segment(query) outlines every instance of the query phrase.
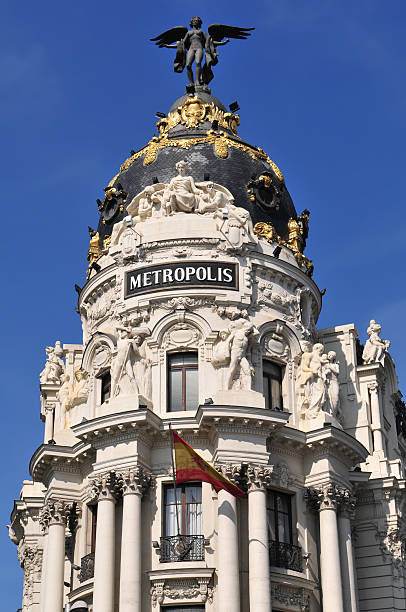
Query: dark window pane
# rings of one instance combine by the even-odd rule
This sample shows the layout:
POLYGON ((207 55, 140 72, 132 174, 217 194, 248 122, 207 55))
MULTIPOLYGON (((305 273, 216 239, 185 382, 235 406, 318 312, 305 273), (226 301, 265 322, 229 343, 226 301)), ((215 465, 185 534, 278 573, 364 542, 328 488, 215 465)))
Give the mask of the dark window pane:
POLYGON ((265 399, 265 408, 269 409, 270 407, 270 387, 269 389, 270 379, 265 374, 263 377, 263 392, 265 399))
POLYGON ((169 409, 171 411, 182 411, 182 370, 174 370, 169 372, 169 386, 170 390, 169 409))
POLYGON ((269 491, 268 496, 268 508, 267 506, 269 536, 270 540, 278 542, 292 544, 291 511, 292 496, 274 491, 269 491))
POLYGON ((267 360, 263 360, 263 392, 265 399, 265 407, 274 410, 283 410, 282 389, 283 367, 267 360))

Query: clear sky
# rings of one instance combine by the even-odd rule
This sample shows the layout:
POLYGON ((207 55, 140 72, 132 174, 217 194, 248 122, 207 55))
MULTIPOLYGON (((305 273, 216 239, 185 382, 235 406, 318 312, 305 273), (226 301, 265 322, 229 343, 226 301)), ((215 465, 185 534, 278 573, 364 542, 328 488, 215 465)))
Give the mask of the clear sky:
MULTIPOLYGON (((5 526, 23 479, 28 477, 28 460, 42 440, 38 375, 44 365, 44 347, 58 339, 66 343, 81 342, 80 320, 74 309, 77 298, 73 283, 84 285, 89 225, 96 227, 98 217, 96 201, 130 151, 143 147, 155 131, 155 111, 166 111, 183 92, 187 77, 172 73, 173 50, 157 49, 148 39, 175 25, 187 25, 194 14, 199 14, 204 22, 257 27, 251 38, 221 47, 211 92, 226 104, 237 99, 241 107, 240 137, 263 148, 282 170, 297 210, 310 209, 310 236, 306 252, 315 264, 314 280, 326 290, 319 328, 354 322, 364 343, 370 318, 382 322, 382 336, 390 340, 401 388, 406 389, 404 238, 405 234, 404 199, 406 68, 406 2, 398 0, 278 0, 242 0, 193 3, 183 0, 143 2, 93 0, 67 2, 3 0, 0 11, 3 32, 0 38, 0 113, 2 192, 1 208, 3 277, 1 370, 3 378, 3 418, 1 523, 5 526)), ((13 612, 21 605, 22 582, 15 549, 2 526, 0 586, 1 609, 13 612)))

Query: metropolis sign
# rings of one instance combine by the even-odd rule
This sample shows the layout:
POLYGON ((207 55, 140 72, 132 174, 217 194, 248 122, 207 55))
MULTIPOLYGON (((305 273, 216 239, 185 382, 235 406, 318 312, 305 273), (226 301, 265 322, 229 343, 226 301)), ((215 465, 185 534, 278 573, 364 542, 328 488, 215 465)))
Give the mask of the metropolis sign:
POLYGON ((125 298, 150 292, 178 287, 187 288, 206 288, 213 287, 231 290, 238 290, 237 264, 208 261, 172 263, 145 267, 126 273, 125 284, 125 298))

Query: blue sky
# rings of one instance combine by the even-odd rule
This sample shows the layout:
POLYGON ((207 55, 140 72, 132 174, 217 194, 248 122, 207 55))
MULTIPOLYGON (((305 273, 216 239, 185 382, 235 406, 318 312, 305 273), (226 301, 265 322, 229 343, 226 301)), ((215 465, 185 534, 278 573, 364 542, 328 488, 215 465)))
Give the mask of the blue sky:
MULTIPOLYGON (((184 0, 112 3, 105 0, 67 3, 3 0, 0 12, 3 27, 0 42, 0 113, 3 235, 2 242, 3 279, 1 371, 3 375, 3 495, 0 508, 2 525, 8 522, 13 498, 18 497, 22 479, 28 477, 28 461, 42 439, 38 375, 44 365, 44 347, 58 339, 64 342, 81 342, 81 325, 75 307, 74 283, 84 284, 88 243, 87 225, 97 226, 96 200, 130 151, 140 149, 153 135, 155 111, 166 111, 184 91, 185 76, 172 73, 173 51, 154 47, 147 39, 172 26, 186 24, 197 12, 205 22, 257 27, 249 41, 235 41, 222 48, 211 91, 226 104, 239 100, 242 138, 263 148, 283 171, 298 213, 307 207, 311 212, 307 254, 315 264, 314 280, 327 290, 318 327, 355 322, 363 342, 370 317, 382 323, 382 337, 390 339, 401 388, 406 389, 404 243, 405 232, 403 183, 406 134, 404 118, 406 91, 406 5, 404 0, 356 0, 239 0, 197 4, 184 0)), ((22 587, 15 548, 2 527, 0 585, 2 609, 14 611, 20 606, 22 587)))

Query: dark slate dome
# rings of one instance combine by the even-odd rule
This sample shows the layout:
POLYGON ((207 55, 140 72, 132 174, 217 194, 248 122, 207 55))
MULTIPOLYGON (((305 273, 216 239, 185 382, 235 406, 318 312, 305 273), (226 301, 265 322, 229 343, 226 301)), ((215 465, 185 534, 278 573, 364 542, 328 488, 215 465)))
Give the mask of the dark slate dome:
POLYGON ((194 94, 187 94, 175 101, 167 115, 157 123, 159 136, 154 138, 143 148, 123 163, 119 173, 109 184, 128 194, 125 205, 110 206, 110 212, 106 215, 103 208, 98 228, 100 242, 111 234, 113 225, 127 215, 125 207, 135 195, 154 182, 167 183, 176 175, 175 163, 183 159, 187 161, 190 173, 196 182, 209 180, 224 186, 233 194, 235 205, 244 208, 250 212, 254 226, 258 222, 272 223, 279 235, 286 240, 288 233, 288 220, 297 216, 292 200, 285 186, 282 173, 262 149, 252 146, 237 136, 238 115, 228 112, 222 103, 207 92, 202 91, 194 94))

